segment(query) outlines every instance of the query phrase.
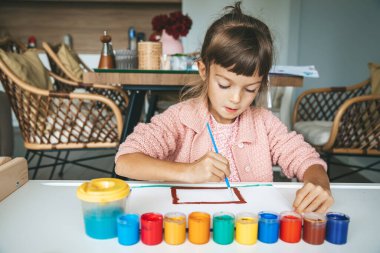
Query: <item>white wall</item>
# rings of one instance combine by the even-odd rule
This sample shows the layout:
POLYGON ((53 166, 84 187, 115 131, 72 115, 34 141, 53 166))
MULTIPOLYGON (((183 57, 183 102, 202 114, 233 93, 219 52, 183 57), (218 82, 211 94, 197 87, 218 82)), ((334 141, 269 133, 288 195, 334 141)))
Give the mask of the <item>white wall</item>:
POLYGON ((320 74, 320 78, 315 80, 311 79, 305 79, 305 86, 301 89, 297 90, 296 94, 298 94, 303 90, 315 87, 338 86, 344 86, 357 83, 364 80, 369 77, 369 73, 367 65, 370 61, 380 63, 380 1, 378 0, 307 0, 301 0, 298 60, 298 64, 302 65, 315 64, 320 74))
MULTIPOLYGON (((295 39, 288 36, 292 33, 290 24, 295 17, 294 15, 291 15, 291 8, 298 1, 290 0, 251 0, 249 1, 243 1, 242 8, 245 13, 257 17, 268 25, 272 32, 274 37, 276 51, 276 64, 281 65, 288 64, 289 50, 289 42, 295 39)), ((183 12, 188 14, 193 19, 193 25, 188 35, 182 39, 184 46, 186 52, 200 51, 201 46, 207 29, 215 19, 219 18, 223 12, 222 10, 225 6, 232 5, 236 1, 226 0, 211 1, 193 0, 182 0, 182 6, 183 12)))

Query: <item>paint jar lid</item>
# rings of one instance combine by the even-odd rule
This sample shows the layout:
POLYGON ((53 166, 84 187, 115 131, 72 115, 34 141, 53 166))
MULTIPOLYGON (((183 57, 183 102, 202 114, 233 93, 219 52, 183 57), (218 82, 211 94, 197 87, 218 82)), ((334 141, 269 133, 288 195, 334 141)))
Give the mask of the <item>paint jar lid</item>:
POLYGON ((82 200, 88 202, 97 202, 101 203, 110 202, 122 199, 128 196, 130 192, 130 188, 128 184, 124 181, 119 179, 113 178, 98 178, 84 183, 78 187, 77 192, 77 197, 82 200))
POLYGON ((311 222, 321 223, 325 223, 326 221, 326 216, 323 214, 315 212, 308 212, 303 215, 304 220, 307 220, 311 222))
POLYGON ((297 222, 301 220, 301 215, 295 212, 291 211, 285 211, 280 213, 281 220, 291 222, 297 222))
POLYGON ((275 212, 261 211, 263 212, 259 212, 258 217, 259 215, 259 220, 260 222, 271 223, 278 223, 279 221, 279 214, 275 212))
POLYGON ((337 212, 329 212, 326 214, 327 220, 332 220, 336 222, 348 222, 350 221, 350 217, 347 215, 343 213, 337 212))

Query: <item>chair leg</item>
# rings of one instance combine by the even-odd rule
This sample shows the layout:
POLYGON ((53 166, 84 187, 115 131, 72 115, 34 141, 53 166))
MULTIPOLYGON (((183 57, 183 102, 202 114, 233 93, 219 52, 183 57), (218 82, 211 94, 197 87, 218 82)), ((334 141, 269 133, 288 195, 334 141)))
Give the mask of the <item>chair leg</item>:
POLYGON ((68 156, 70 152, 71 151, 67 150, 64 160, 64 162, 61 166, 60 172, 59 173, 59 177, 61 178, 63 177, 63 173, 65 165, 66 165, 68 156))
POLYGON ((145 123, 150 123, 151 118, 153 117, 157 106, 158 96, 159 95, 151 95, 150 100, 149 98, 149 103, 148 110, 147 114, 145 118, 145 123))
POLYGON ((25 156, 24 156, 27 161, 28 161, 29 156, 30 152, 31 151, 27 150, 25 156))
POLYGON ((57 153, 57 156, 54 163, 51 173, 49 177, 49 179, 50 181, 53 177, 57 164, 58 163, 61 152, 61 151, 60 149, 57 153))
POLYGON ((40 154, 39 153, 39 157, 34 173, 32 179, 35 179, 37 175, 38 169, 41 163, 42 158, 44 153, 42 150, 40 154))

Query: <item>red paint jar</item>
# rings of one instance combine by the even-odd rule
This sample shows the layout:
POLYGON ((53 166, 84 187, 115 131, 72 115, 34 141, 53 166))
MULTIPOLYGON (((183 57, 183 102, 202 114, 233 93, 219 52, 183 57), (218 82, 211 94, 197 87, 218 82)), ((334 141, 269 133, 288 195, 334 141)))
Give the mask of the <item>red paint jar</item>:
POLYGON ((312 212, 310 213, 305 213, 303 219, 303 240, 307 243, 315 245, 319 245, 324 243, 326 231, 326 216, 322 214, 312 212))
POLYGON ((301 238, 302 224, 302 219, 300 215, 298 213, 294 212, 282 212, 280 215, 280 239, 284 241, 285 242, 291 243, 295 243, 299 242, 301 238))
POLYGON ((149 245, 155 245, 161 243, 163 238, 163 218, 162 214, 156 213, 146 213, 141 216, 141 240, 144 244, 149 245))

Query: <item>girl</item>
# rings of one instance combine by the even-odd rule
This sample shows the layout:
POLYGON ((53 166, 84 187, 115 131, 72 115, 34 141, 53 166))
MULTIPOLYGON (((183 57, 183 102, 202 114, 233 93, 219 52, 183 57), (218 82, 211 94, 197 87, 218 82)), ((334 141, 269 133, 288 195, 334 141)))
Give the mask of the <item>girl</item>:
POLYGON ((263 22, 242 13, 239 3, 226 8, 230 11, 213 23, 207 31, 198 63, 199 72, 203 82, 191 88, 185 95, 193 97, 171 107, 163 113, 154 117, 150 124, 139 124, 120 147, 115 159, 117 175, 140 180, 151 180, 174 181, 190 183, 198 183, 223 181, 226 176, 233 182, 242 181, 273 181, 272 164, 279 164, 288 177, 296 177, 305 183, 297 192, 293 206, 297 212, 326 212, 333 202, 326 170, 326 165, 315 150, 294 132, 288 133, 286 126, 267 109, 250 107, 258 94, 266 90, 269 71, 272 64, 273 43, 269 29, 263 22), (212 143, 207 128, 207 122, 211 126, 220 154, 212 151, 212 143))

